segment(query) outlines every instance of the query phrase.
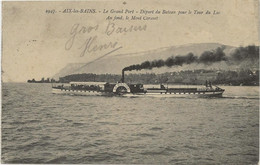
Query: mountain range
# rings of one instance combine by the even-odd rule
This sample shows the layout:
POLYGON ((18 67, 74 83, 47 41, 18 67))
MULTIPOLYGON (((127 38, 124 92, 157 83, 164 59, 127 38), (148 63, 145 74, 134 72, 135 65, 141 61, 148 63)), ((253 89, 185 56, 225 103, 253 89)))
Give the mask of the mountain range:
MULTIPOLYGON (((70 63, 68 64, 56 74, 52 77, 57 80, 61 77, 72 74, 88 73, 103 74, 109 73, 110 74, 120 74, 123 68, 127 66, 135 64, 139 64, 145 61, 149 61, 162 59, 164 60, 172 56, 181 55, 185 55, 191 52, 192 53, 197 56, 200 56, 204 51, 208 51, 213 50, 219 47, 225 47, 224 51, 227 56, 234 50, 238 47, 229 46, 217 43, 199 43, 197 44, 187 44, 179 46, 173 46, 156 49, 152 49, 148 51, 124 54, 119 54, 107 56, 101 59, 89 64, 83 63, 70 63)), ((166 71, 170 70, 166 67, 160 69, 162 71, 166 71)), ((194 65, 190 66, 191 69, 195 67, 194 65)), ((153 69, 158 71, 159 69, 153 69)))

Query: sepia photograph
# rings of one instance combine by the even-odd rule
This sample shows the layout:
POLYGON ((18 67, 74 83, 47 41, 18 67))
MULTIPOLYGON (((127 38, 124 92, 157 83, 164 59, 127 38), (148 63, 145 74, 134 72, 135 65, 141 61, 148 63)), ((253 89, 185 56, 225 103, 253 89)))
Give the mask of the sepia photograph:
POLYGON ((258 165, 259 159, 259 0, 170 0, 104 0, 70 1, 2 1, 1 100, 1 164, 144 164, 213 165, 217 164, 236 165, 258 165))

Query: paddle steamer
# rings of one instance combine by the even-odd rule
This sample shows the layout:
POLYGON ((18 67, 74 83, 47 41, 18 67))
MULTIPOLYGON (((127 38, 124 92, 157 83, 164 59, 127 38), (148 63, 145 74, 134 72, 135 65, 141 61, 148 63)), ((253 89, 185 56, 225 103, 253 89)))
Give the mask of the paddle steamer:
POLYGON ((52 86, 52 92, 56 94, 61 94, 84 95, 88 95, 111 96, 116 95, 121 96, 125 96, 136 97, 143 96, 166 97, 221 97, 225 90, 217 86, 213 86, 210 82, 206 82, 205 86, 197 88, 193 87, 192 88, 188 87, 174 88, 166 86, 162 84, 155 86, 151 87, 147 87, 147 85, 139 84, 130 84, 124 82, 124 72, 122 72, 122 77, 121 82, 116 83, 100 82, 71 82, 68 84, 64 84, 56 86, 52 86))

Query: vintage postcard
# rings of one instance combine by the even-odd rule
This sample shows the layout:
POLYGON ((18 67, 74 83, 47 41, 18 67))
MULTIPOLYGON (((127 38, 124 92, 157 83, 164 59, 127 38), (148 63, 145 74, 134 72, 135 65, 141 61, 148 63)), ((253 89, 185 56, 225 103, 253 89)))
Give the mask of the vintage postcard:
POLYGON ((159 0, 103 0, 97 1, 90 0, 86 1, 2 1, 2 34, 1 71, 2 85, 1 142, 1 162, 5 164, 173 164, 258 164, 259 158, 259 2, 255 0, 159 0))

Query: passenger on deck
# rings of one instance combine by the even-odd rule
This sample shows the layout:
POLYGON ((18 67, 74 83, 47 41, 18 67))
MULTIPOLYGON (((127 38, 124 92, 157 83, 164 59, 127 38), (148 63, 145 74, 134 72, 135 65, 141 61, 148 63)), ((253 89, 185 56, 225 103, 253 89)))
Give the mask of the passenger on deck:
POLYGON ((208 81, 206 79, 205 86, 208 87, 208 81))
POLYGON ((161 84, 160 87, 161 89, 165 89, 164 85, 161 84))
POLYGON ((209 87, 212 88, 212 84, 210 80, 209 83, 209 87))

